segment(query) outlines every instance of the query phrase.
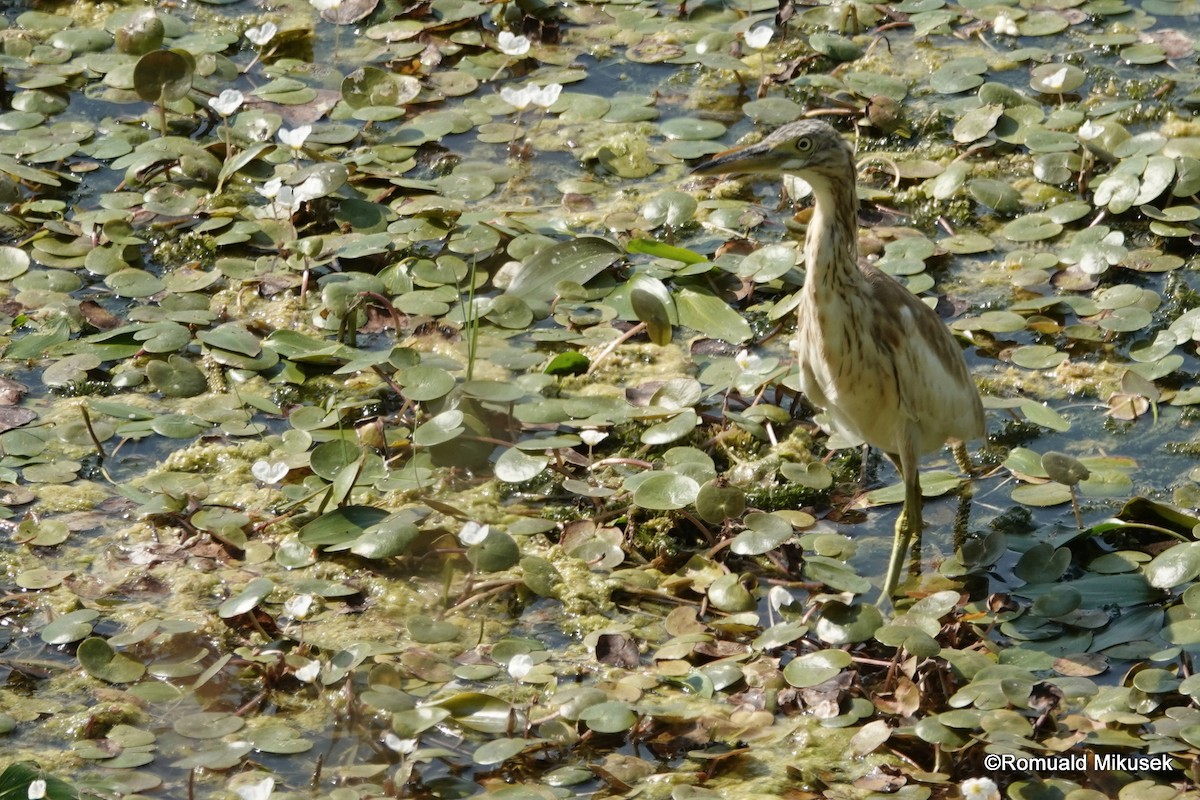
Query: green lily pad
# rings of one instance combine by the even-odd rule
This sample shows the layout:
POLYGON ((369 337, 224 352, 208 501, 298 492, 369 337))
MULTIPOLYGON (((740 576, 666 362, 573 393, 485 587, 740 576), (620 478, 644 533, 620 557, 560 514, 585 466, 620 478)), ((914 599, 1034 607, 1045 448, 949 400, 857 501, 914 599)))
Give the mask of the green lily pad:
POLYGON ((92 637, 81 642, 76 651, 76 655, 81 665, 88 674, 105 682, 118 684, 135 682, 145 674, 146 668, 142 663, 127 655, 114 650, 104 638, 92 637))

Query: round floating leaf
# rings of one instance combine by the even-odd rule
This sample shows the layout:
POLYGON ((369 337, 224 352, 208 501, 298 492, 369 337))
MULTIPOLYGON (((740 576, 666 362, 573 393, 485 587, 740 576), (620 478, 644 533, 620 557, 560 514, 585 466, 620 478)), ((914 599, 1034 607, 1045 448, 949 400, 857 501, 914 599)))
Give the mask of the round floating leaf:
POLYGON ((1032 70, 1030 81, 1031 87, 1037 91, 1049 94, 1060 94, 1072 92, 1083 84, 1087 74, 1074 65, 1052 63, 1039 65, 1032 70))
POLYGON ((65 614, 44 627, 40 633, 40 638, 48 644, 53 645, 65 644, 81 640, 90 635, 93 629, 91 622, 99 617, 99 612, 89 609, 82 609, 65 614))
POLYGON ((134 88, 140 98, 149 103, 174 102, 183 99, 192 88, 195 63, 191 56, 181 50, 157 50, 145 54, 138 60, 133 73, 134 88))
POLYGON ((435 620, 425 615, 415 615, 406 622, 407 628, 414 641, 424 644, 432 644, 453 641, 459 636, 460 632, 459 628, 451 622, 435 620))
POLYGON ((719 577, 709 585, 707 595, 709 602, 714 608, 727 612, 751 611, 755 606, 755 600, 746 584, 748 580, 737 574, 727 573, 719 577))
POLYGON ((14 581, 18 587, 31 590, 45 589, 57 586, 72 573, 68 570, 54 570, 46 568, 33 568, 19 572, 14 581))
POLYGON ((815 687, 835 677, 852 663, 850 653, 840 650, 828 649, 805 654, 790 661, 783 671, 783 676, 789 685, 802 689, 815 687))
POLYGON ((1144 569, 1147 580, 1151 586, 1161 589, 1171 589, 1193 580, 1200 575, 1200 542, 1186 542, 1172 547, 1156 556, 1144 569))
POLYGON ((217 739, 241 730, 245 724, 243 719, 230 712, 200 712, 186 715, 174 721, 172 728, 179 735, 189 739, 217 739))
POLYGON ((221 618, 226 619, 246 613, 252 610, 262 602, 275 588, 274 584, 269 578, 261 577, 253 580, 237 595, 221 604, 218 610, 218 614, 221 618))
POLYGON ((1041 456, 1041 466, 1051 480, 1070 486, 1075 485, 1089 477, 1091 473, 1086 466, 1072 456, 1060 452, 1050 451, 1041 456))
POLYGON ((747 515, 745 522, 746 530, 738 535, 731 544, 731 550, 740 555, 759 555, 773 550, 791 537, 793 532, 791 524, 786 520, 775 514, 757 512, 747 515))
POLYGON ((516 565, 520 559, 520 550, 515 540, 506 533, 491 529, 483 542, 468 548, 467 555, 468 560, 478 569, 485 572, 492 572, 504 570, 516 565))
POLYGON ((629 730, 637 721, 637 715, 627 703, 613 700, 600 703, 585 708, 579 715, 579 719, 585 723, 588 728, 598 733, 619 733, 629 730))
POLYGON ((700 417, 689 407, 665 422, 652 425, 642 432, 640 439, 643 444, 652 445, 659 445, 671 443, 688 436, 700 422, 700 417))
POLYGON ((745 492, 739 487, 731 485, 726 481, 717 478, 710 480, 701 486, 696 496, 695 503, 697 512, 704 521, 716 524, 729 519, 736 519, 745 511, 746 505, 745 492))
POLYGON ((355 443, 342 439, 334 439, 323 443, 314 448, 310 457, 310 465, 314 473, 327 480, 333 481, 345 467, 356 462, 362 454, 361 448, 355 443))
POLYGON ((149 362, 146 367, 146 376, 159 392, 168 397, 184 398, 197 396, 208 390, 208 381, 206 375, 188 359, 178 355, 170 355, 166 361, 156 360, 149 362))
POLYGON ((499 480, 509 483, 519 483, 530 480, 540 475, 549 463, 549 458, 541 454, 526 453, 514 446, 505 451, 497 460, 495 466, 495 475, 499 480))
POLYGON ((368 528, 353 542, 349 549, 353 554, 370 559, 388 558, 406 554, 421 533, 420 529, 399 515, 394 516, 368 528))
POLYGON ((396 374, 397 381, 404 390, 405 396, 414 401, 421 402, 437 399, 444 396, 454 388, 456 382, 454 377, 445 370, 438 367, 426 365, 418 365, 401 369, 396 374))
POLYGON ((456 409, 452 409, 437 415, 419 426, 413 433, 412 440, 414 445, 425 447, 433 447, 453 440, 465 432, 466 428, 463 424, 465 419, 463 412, 456 409))
POLYGON ((1033 213, 1018 218, 1008 223, 1001 229, 1000 234, 1011 241, 1022 242, 1042 241, 1058 235, 1063 229, 1062 224, 1054 221, 1047 215, 1042 213, 1033 213))
POLYGON ((25 273, 30 265, 30 258, 26 252, 18 248, 6 245, 0 247, 0 280, 11 280, 25 273))
POLYGON ((823 605, 814 630, 820 640, 833 645, 840 645, 870 640, 883 623, 882 615, 875 605, 862 603, 848 604, 837 601, 832 601, 823 605))
POLYGON ((822 462, 811 462, 803 464, 788 463, 781 466, 780 473, 791 482, 811 489, 822 490, 829 488, 833 482, 833 476, 828 466, 822 462))
POLYGON ((116 652, 105 639, 98 637, 91 637, 80 643, 76 655, 83 668, 92 676, 109 683, 129 683, 139 680, 145 673, 145 666, 140 662, 124 654, 116 652))
POLYGON ((640 482, 632 495, 634 504, 642 508, 654 510, 672 510, 686 507, 695 501, 699 491, 699 484, 692 478, 682 475, 670 473, 657 473, 640 482))
POLYGON ((356 110, 368 107, 383 107, 397 110, 396 117, 402 113, 404 107, 420 93, 420 83, 415 77, 364 65, 351 73, 343 81, 341 87, 341 97, 350 108, 356 110))

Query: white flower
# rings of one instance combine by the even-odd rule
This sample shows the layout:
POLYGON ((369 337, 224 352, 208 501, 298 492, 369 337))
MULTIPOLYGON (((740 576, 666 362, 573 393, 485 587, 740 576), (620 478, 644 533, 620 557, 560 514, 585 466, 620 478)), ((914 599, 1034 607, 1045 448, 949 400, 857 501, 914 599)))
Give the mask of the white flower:
POLYGON ((313 6, 320 12, 336 9, 341 5, 342 0, 310 0, 313 6))
POLYGON ((271 122, 264 118, 260 117, 251 121, 246 129, 246 133, 249 138, 255 141, 260 142, 266 141, 272 136, 272 126, 271 122))
POLYGON ((301 149, 305 141, 311 133, 312 129, 312 125, 303 125, 296 128, 289 130, 281 128, 278 132, 279 140, 292 149, 297 150, 301 149))
POLYGON ((263 780, 256 783, 244 783, 236 787, 235 791, 242 800, 267 800, 271 796, 274 785, 274 779, 268 775, 263 780))
POLYGON ((784 587, 779 585, 774 585, 768 592, 767 598, 770 607, 778 614, 784 606, 790 605, 795 601, 795 597, 784 587))
POLYGON ((1001 796, 996 783, 989 778, 973 778, 965 780, 961 785, 960 790, 965 800, 1000 800, 1001 796))
POLYGON ((607 432, 594 429, 581 430, 579 434, 584 443, 593 447, 601 442, 609 436, 607 432))
POLYGON ((278 178, 272 178, 264 183, 261 187, 256 187, 256 192, 270 200, 275 200, 278 196, 282 188, 282 181, 278 178))
POLYGON ((561 94, 563 88, 561 84, 555 83, 551 83, 536 90, 532 99, 532 102, 539 107, 547 109, 553 106, 561 94))
POLYGON ((237 111, 242 105, 245 99, 244 95, 240 91, 233 89, 225 89, 217 97, 211 98, 208 102, 209 106, 223 117, 228 117, 237 111))
POLYGON ((299 668, 294 670, 294 677, 304 683, 311 683, 318 677, 321 667, 320 661, 305 659, 305 664, 299 668))
POLYGON ((458 535, 458 539, 463 545, 470 546, 482 543, 487 537, 489 533, 489 526, 480 524, 472 521, 467 521, 463 526, 458 535))
POLYGON ((282 462, 269 462, 265 460, 259 460, 254 462, 251 468, 251 473, 257 480, 267 484, 274 484, 279 482, 289 473, 289 468, 287 464, 282 462))
POLYGON ((47 785, 45 780, 41 779, 37 779, 30 782, 27 792, 27 798, 30 800, 40 800, 46 796, 47 785))
POLYGON ((759 26, 749 30, 744 33, 744 38, 747 45, 755 50, 760 50, 766 47, 773 36, 773 30, 766 26, 759 26))
POLYGON ((273 204, 287 211, 293 211, 298 208, 302 201, 297 198, 293 187, 289 186, 282 186, 273 200, 273 204))
POLYGON ((513 656, 508 665, 508 672, 513 679, 519 681, 526 677, 533 667, 533 659, 527 654, 518 654, 513 656))
POLYGON ((1018 36, 1019 30, 1015 20, 1011 16, 1004 12, 1000 12, 993 20, 993 29, 995 33, 999 35, 1018 36))
POLYGON ((408 755, 415 751, 418 742, 416 738, 402 739, 392 732, 390 732, 384 736, 384 743, 390 749, 402 755, 408 755))
POLYGON ((1103 126, 1095 123, 1089 119, 1078 129, 1078 135, 1081 140, 1088 141, 1100 136, 1104 130, 1103 126))
POLYGON ((735 354, 735 362, 740 369, 746 372, 753 372, 762 367, 762 358, 744 349, 735 354))
POLYGON ((1046 77, 1042 82, 1045 87, 1052 92, 1061 91, 1065 84, 1068 73, 1068 68, 1064 67, 1046 77))
POLYGON ((311 175, 294 189, 294 201, 296 205, 321 197, 323 197, 329 193, 329 184, 325 179, 317 175, 311 175))
POLYGON ((498 44, 499 48, 503 54, 516 57, 523 56, 529 51, 531 44, 530 40, 526 37, 522 35, 515 35, 509 31, 501 31, 498 35, 498 44))
POLYGON ((512 87, 503 87, 500 91, 501 98, 518 110, 523 110, 531 104, 537 91, 536 87, 529 85, 521 89, 517 89, 512 87))
POLYGON ((272 22, 267 22, 260 26, 248 28, 245 32, 245 37, 253 44, 260 47, 264 46, 270 42, 278 32, 278 26, 272 22))
POLYGON ((295 620, 300 620, 306 618, 314 602, 314 595, 306 593, 304 594, 294 595, 286 600, 283 607, 284 614, 295 620))

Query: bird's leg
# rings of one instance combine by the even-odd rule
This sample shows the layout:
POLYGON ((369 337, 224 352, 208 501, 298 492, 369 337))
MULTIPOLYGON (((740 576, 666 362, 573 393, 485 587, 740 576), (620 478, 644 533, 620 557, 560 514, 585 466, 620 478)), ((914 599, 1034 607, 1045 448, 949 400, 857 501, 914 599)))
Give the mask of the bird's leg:
POLYGON ((951 446, 952 455, 956 464, 962 472, 968 475, 973 475, 975 467, 970 458, 965 443, 955 441, 951 446))
POLYGON ((915 443, 909 436, 896 460, 905 486, 905 498, 902 511, 897 521, 893 547, 881 599, 890 599, 898 586, 906 555, 914 539, 919 537, 923 525, 922 516, 922 497, 919 479, 919 461, 915 443))

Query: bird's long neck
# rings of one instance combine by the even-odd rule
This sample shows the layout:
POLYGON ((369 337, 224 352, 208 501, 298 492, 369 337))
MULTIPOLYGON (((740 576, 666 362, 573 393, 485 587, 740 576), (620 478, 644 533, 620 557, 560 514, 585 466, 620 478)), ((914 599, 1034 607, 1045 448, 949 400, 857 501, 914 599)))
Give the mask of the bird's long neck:
POLYGON ((804 176, 813 190, 815 203, 813 213, 807 229, 805 248, 806 264, 806 290, 818 293, 832 291, 840 294, 863 279, 857 264, 857 214, 858 202, 854 184, 820 175, 804 176))

